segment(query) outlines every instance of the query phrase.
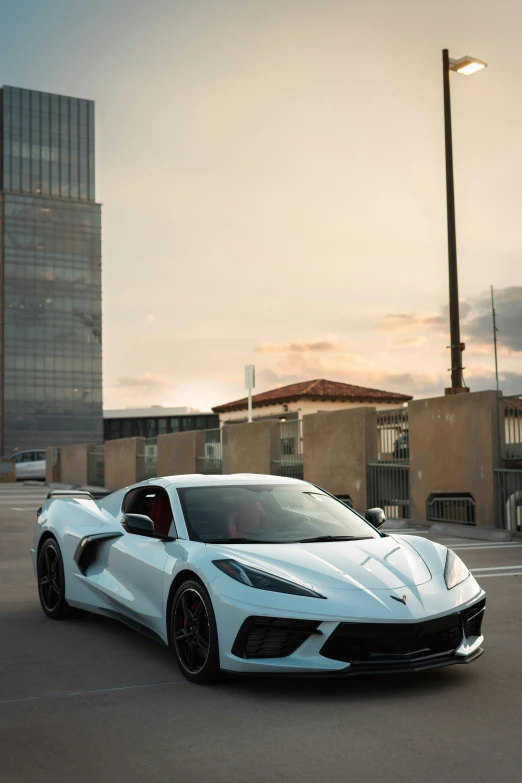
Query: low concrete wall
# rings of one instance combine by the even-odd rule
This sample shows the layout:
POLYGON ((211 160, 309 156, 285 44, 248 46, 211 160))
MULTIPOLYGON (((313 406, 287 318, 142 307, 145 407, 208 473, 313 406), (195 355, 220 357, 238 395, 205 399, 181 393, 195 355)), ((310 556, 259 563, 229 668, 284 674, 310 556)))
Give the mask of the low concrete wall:
POLYGON ((144 479, 144 452, 145 438, 140 437, 111 440, 105 442, 105 484, 108 489, 115 490, 131 485, 144 479))
POLYGON ((375 408, 362 407, 349 410, 311 414, 303 416, 303 445, 304 479, 336 495, 349 495, 357 512, 364 512, 367 507, 367 463, 375 461, 377 452, 377 436, 375 414, 375 408))
POLYGON ((223 474, 240 473, 253 473, 270 475, 272 471, 272 462, 279 458, 279 425, 277 421, 269 420, 257 422, 225 425, 222 430, 223 456, 223 474))
POLYGON ((94 444, 75 444, 61 447, 61 483, 83 486, 88 484, 88 453, 94 449, 94 444))
POLYGON ((16 467, 14 461, 7 458, 0 458, 0 483, 11 483, 16 481, 16 467))
POLYGON ((196 458, 204 456, 204 436, 202 431, 193 430, 185 432, 160 435, 157 439, 157 464, 158 476, 180 475, 198 473, 196 458))
POLYGON ((497 395, 495 391, 484 391, 409 402, 410 493, 411 501, 411 517, 426 517, 426 502, 431 493, 471 493, 476 503, 476 525, 481 526, 495 526, 494 503, 494 469, 500 466, 497 430, 497 395))
POLYGON ((61 449, 58 447, 48 447, 46 450, 46 483, 61 483, 61 449))

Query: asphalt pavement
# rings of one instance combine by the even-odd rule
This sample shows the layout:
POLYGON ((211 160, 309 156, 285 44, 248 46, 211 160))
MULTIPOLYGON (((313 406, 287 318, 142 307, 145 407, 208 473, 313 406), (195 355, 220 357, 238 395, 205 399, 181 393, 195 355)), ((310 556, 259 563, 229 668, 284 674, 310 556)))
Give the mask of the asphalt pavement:
MULTIPOLYGON (((213 687, 191 686, 180 674, 168 650, 116 622, 93 615, 61 623, 48 620, 40 610, 29 555, 36 510, 47 493, 44 487, 0 484, 0 780, 4 783, 48 783, 104 781, 198 783, 304 783, 348 781, 363 783, 429 783, 438 781, 520 783, 522 776, 522 541, 497 543, 440 536, 436 539, 456 549, 487 592, 484 656, 473 664, 418 674, 344 680, 227 680, 213 687)), ((428 535, 418 528, 413 534, 428 535)))

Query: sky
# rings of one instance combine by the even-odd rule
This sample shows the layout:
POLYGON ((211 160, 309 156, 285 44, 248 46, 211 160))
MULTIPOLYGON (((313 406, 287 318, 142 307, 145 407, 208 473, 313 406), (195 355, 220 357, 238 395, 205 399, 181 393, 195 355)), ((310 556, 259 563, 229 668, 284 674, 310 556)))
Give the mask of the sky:
POLYGON ((506 393, 522 393, 522 104, 520 100, 522 5, 518 0, 127 0, 0 0, 0 83, 96 100, 96 198, 103 206, 104 407, 183 405, 204 409, 243 396, 243 365, 256 364, 258 391, 302 380, 324 378, 421 396, 441 395, 450 383, 446 219, 441 50, 447 46, 452 57, 471 55, 488 62, 488 68, 470 77, 451 74, 459 276, 465 380, 472 390, 495 388, 489 285, 494 285, 498 320, 501 387, 506 393))

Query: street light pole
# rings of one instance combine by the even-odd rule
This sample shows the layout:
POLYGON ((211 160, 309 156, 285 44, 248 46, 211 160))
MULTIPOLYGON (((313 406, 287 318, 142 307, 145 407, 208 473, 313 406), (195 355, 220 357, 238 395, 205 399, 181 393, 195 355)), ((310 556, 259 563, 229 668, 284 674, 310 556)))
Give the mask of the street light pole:
POLYGON ((450 70, 449 53, 447 49, 443 49, 443 78, 446 172, 447 216, 448 258, 449 284, 449 302, 451 357, 451 388, 446 390, 446 394, 457 393, 469 390, 463 385, 462 366, 462 351, 464 347, 460 339, 460 328, 458 284, 455 207, 452 138, 450 88, 449 74, 450 70))
POLYGON ((446 394, 454 394, 470 391, 464 385, 463 380, 462 353, 465 347, 460 338, 460 328, 458 284, 455 207, 452 138, 450 89, 450 70, 468 76, 486 67, 487 63, 474 57, 464 56, 457 60, 450 59, 448 50, 444 48, 442 52, 443 58, 443 78, 446 172, 447 213, 448 255, 449 287, 450 344, 451 354, 451 387, 446 389, 446 394))

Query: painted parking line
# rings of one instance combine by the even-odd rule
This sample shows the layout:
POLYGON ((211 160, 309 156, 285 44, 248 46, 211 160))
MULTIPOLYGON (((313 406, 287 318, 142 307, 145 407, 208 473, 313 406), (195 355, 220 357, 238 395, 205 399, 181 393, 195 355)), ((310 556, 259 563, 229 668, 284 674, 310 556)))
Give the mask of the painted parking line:
POLYGON ((12 498, 7 500, 0 500, 0 506, 8 506, 14 502, 20 505, 34 506, 34 505, 39 503, 42 504, 46 498, 38 499, 39 498, 30 499, 15 497, 12 498))
POLYGON ((181 680, 171 681, 133 685, 113 687, 109 688, 86 690, 67 692, 54 692, 33 696, 10 699, 4 700, 0 700, 0 704, 11 704, 53 698, 62 698, 74 696, 83 696, 87 695, 122 691, 179 685, 187 684, 187 680, 183 679, 181 680))
POLYGON ((472 573, 486 572, 491 571, 509 571, 515 569, 522 570, 522 564, 517 564, 515 565, 503 566, 483 567, 479 567, 471 569, 472 573))
POLYGON ((496 577, 511 577, 516 576, 514 577, 522 576, 522 570, 517 572, 506 572, 498 573, 500 572, 491 573, 477 574, 477 578, 481 580, 485 578, 496 577))
POLYGON ((465 545, 463 544, 453 545, 452 548, 456 550, 472 550, 476 549, 479 550, 488 549, 486 550, 495 549, 503 549, 522 548, 522 544, 505 542, 507 543, 488 544, 490 543, 465 545))

